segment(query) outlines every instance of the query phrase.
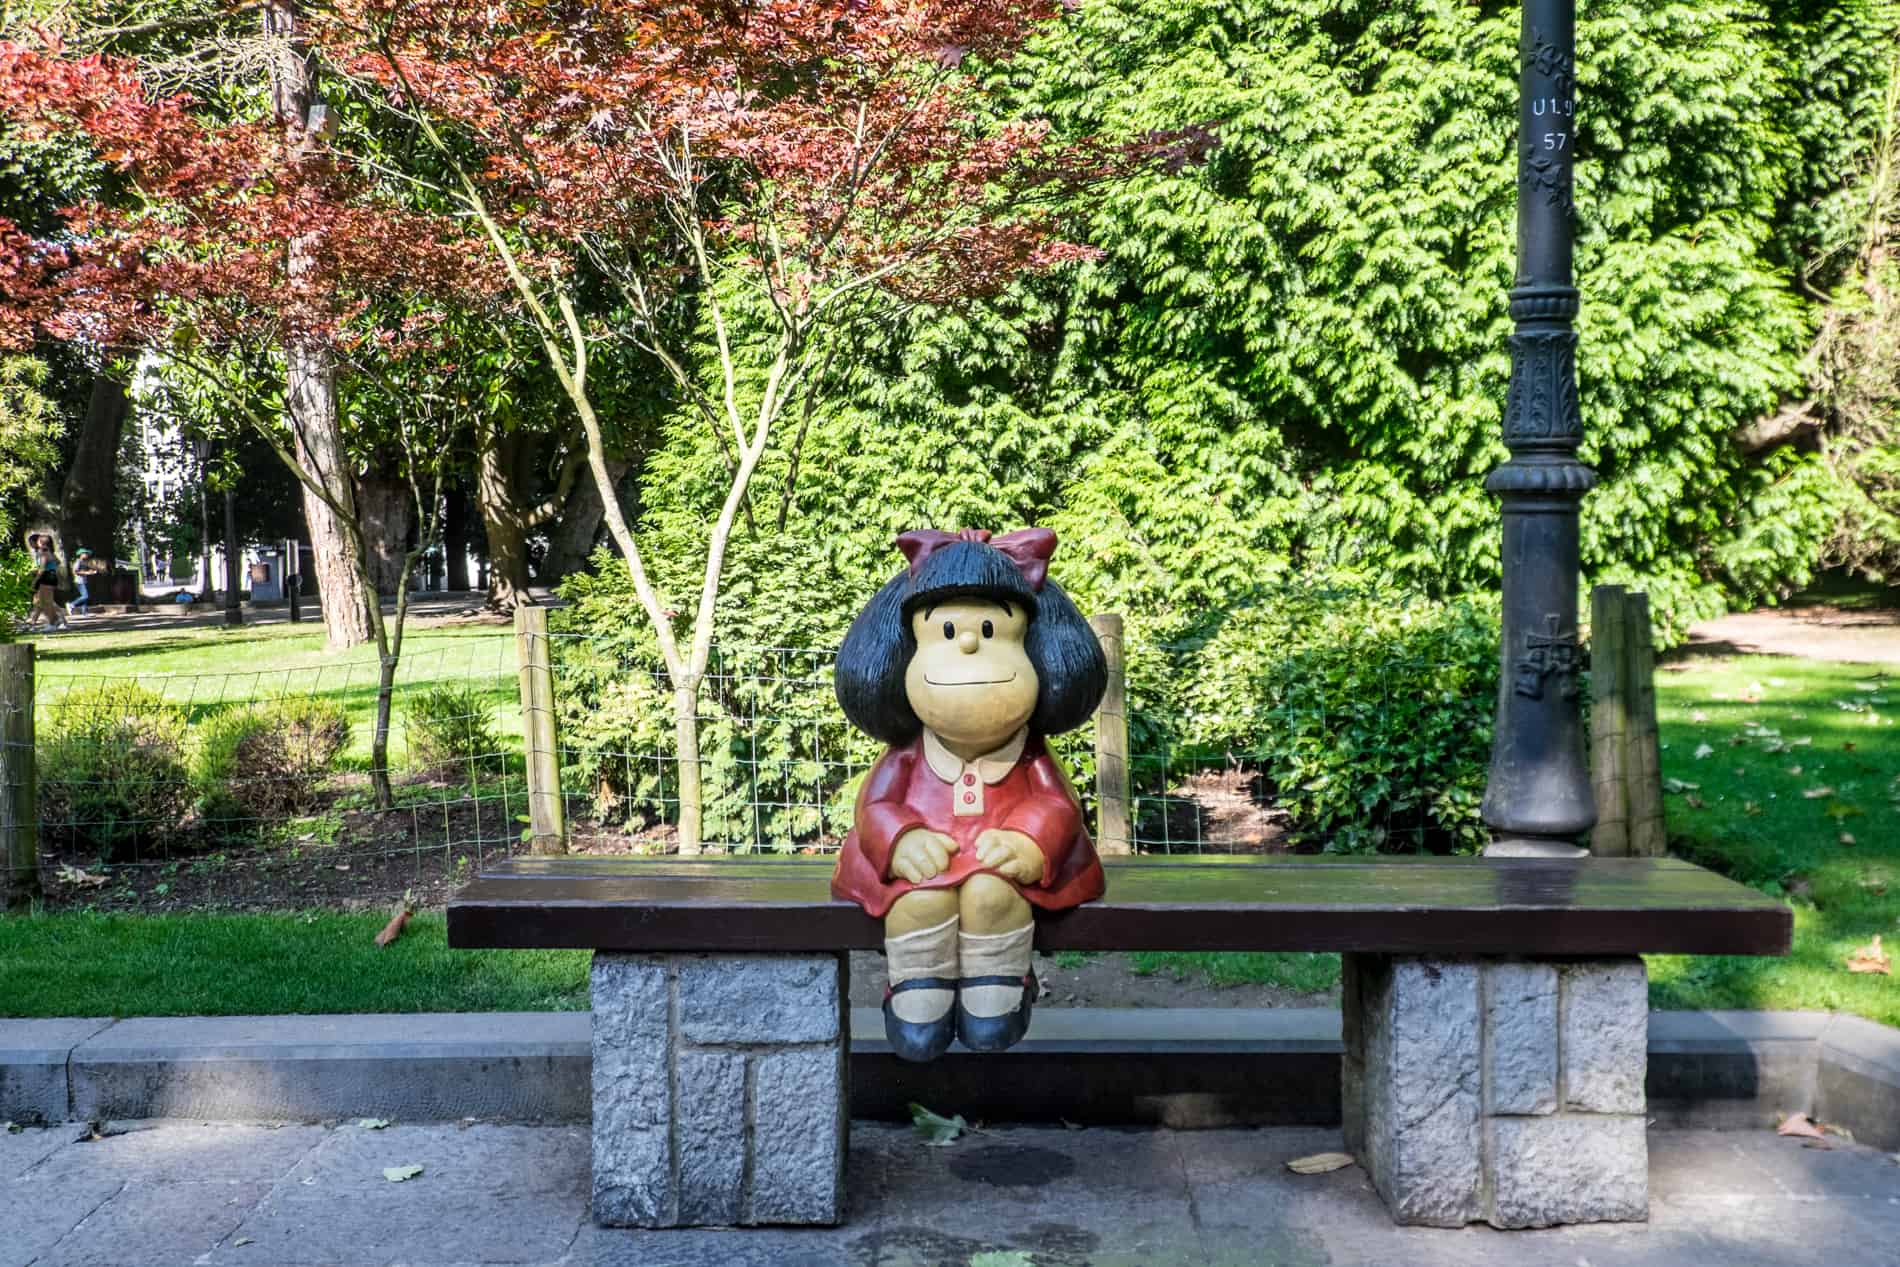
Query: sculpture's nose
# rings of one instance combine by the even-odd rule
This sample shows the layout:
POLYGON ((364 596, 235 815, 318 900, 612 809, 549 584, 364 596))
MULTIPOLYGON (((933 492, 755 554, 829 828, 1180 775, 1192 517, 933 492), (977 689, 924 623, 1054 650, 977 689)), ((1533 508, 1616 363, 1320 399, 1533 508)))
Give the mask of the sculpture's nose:
POLYGON ((967 629, 960 632, 958 639, 958 646, 963 654, 972 654, 976 652, 980 643, 980 639, 975 631, 967 629))

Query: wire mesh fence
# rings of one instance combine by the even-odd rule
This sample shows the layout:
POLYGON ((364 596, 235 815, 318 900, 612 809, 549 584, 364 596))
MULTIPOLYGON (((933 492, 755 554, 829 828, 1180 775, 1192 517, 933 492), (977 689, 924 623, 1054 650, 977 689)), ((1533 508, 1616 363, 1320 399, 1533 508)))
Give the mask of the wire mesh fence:
MULTIPOLYGON (((697 743, 701 848, 711 853, 822 854, 837 849, 850 827, 858 788, 882 747, 850 726, 833 696, 833 651, 806 647, 716 646, 699 690, 683 702, 664 671, 626 641, 589 632, 546 634, 532 624, 423 647, 403 656, 390 692, 388 743, 380 761, 372 744, 381 670, 375 659, 184 673, 39 672, 31 754, 8 753, 9 777, 37 770, 40 869, 74 884, 107 886, 118 873, 144 872, 145 893, 176 887, 182 897, 292 904, 376 894, 410 875, 450 884, 490 859, 558 841, 577 853, 664 854, 680 846, 682 737, 697 743), (523 726, 532 660, 540 669, 551 733, 523 726), (561 810, 555 821, 530 796, 538 785, 561 810)), ((1264 853, 1326 846, 1302 811, 1328 763, 1302 766, 1301 746, 1348 744, 1368 793, 1352 827, 1361 848, 1442 848, 1443 827, 1430 811, 1449 794, 1438 766, 1416 759, 1420 683, 1471 693, 1471 667, 1401 656, 1359 666, 1344 695, 1294 683, 1267 696, 1221 687, 1219 709, 1158 706, 1142 684, 1109 696, 1125 700, 1120 728, 1095 722, 1049 741, 1094 826, 1106 796, 1133 852, 1174 855, 1264 853), (1128 736, 1125 760, 1097 759, 1116 730, 1128 736)), ((1195 670, 1194 649, 1142 643, 1125 644, 1129 673, 1149 684, 1195 670)), ((1481 753, 1484 735, 1452 736, 1481 753)))
MULTIPOLYGON (((716 647, 689 715, 699 750, 702 848, 728 853, 824 853, 837 849, 850 827, 857 791, 882 746, 849 726, 833 697, 833 651, 813 648, 716 647)), ((1098 823, 1103 796, 1119 791, 1128 807, 1128 844, 1134 852, 1164 854, 1266 853, 1319 844, 1281 801, 1287 762, 1277 750, 1244 740, 1280 729, 1324 736, 1337 729, 1326 694, 1318 691, 1208 714, 1127 707, 1131 741, 1124 787, 1113 787, 1099 762, 1099 718, 1075 732, 1048 738, 1049 746, 1071 777, 1088 823, 1098 823)), ((679 704, 665 671, 627 656, 584 634, 554 634, 549 640, 558 721, 560 781, 571 837, 578 848, 604 852, 663 853, 675 848, 680 811, 679 704)), ((1401 703, 1418 680, 1450 675, 1453 667, 1411 658, 1367 666, 1352 720, 1361 731, 1396 731, 1411 720, 1401 703)), ((1442 834, 1422 807, 1443 788, 1399 788, 1367 805, 1358 829, 1364 840, 1399 849, 1438 846, 1442 834)), ((1130 657, 1163 656, 1180 649, 1135 644, 1130 657)), ((1418 769, 1421 784, 1437 771, 1418 769)))
MULTIPOLYGON (((389 693, 387 739, 379 750, 375 737, 382 669, 374 658, 215 671, 156 673, 80 672, 43 668, 37 674, 34 705, 40 863, 77 883, 122 869, 207 870, 243 860, 254 872, 319 856, 341 877, 358 862, 465 858, 467 867, 516 844, 525 796, 512 638, 499 633, 421 648, 401 657, 389 693)), ((271 877, 259 875, 255 887, 267 891, 271 877)))

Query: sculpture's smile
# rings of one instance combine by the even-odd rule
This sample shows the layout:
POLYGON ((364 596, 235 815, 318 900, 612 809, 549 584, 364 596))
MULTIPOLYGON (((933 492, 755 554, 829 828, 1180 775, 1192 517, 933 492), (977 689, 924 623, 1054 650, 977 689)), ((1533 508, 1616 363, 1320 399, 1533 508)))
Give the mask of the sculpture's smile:
POLYGON ((924 679, 929 685, 941 687, 954 687, 976 685, 996 685, 1014 682, 1018 675, 1012 673, 1008 678, 998 679, 973 679, 954 681, 938 681, 925 674, 924 679))

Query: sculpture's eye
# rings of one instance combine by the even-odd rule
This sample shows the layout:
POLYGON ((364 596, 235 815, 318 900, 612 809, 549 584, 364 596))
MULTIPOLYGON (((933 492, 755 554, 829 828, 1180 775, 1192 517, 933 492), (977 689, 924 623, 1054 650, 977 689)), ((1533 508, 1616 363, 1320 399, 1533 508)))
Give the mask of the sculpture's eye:
POLYGON ((987 619, 982 622, 981 630, 983 638, 987 639, 992 638, 994 634, 994 629, 993 622, 987 619))
POLYGON ((946 620, 943 624, 943 633, 946 640, 952 640, 956 637, 954 623, 946 620))

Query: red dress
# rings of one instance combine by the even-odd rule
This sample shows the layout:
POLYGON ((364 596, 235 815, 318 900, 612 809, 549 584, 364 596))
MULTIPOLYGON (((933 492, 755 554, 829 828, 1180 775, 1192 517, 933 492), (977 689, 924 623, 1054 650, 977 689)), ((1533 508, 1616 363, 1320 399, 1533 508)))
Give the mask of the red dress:
POLYGON ((980 814, 954 814, 952 805, 959 788, 930 767, 922 735, 905 746, 889 748, 868 774, 857 801, 854 824, 839 855, 831 886, 834 896, 858 903, 870 915, 882 918, 897 899, 914 888, 956 888, 976 872, 996 873, 978 863, 973 842, 983 831, 994 828, 1020 831, 1036 842, 1045 857, 1044 875, 1033 885, 1012 884, 1032 905, 1049 910, 1065 909, 1102 896, 1105 886, 1103 871, 1069 785, 1037 736, 1030 736, 1009 771, 998 780, 983 779, 980 814), (893 846, 905 832, 919 827, 945 833, 959 846, 947 869, 919 886, 887 874, 893 846))

